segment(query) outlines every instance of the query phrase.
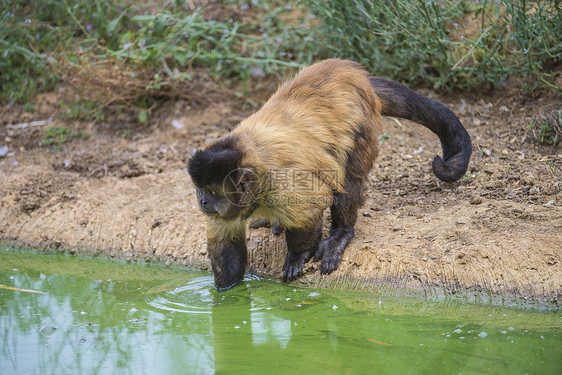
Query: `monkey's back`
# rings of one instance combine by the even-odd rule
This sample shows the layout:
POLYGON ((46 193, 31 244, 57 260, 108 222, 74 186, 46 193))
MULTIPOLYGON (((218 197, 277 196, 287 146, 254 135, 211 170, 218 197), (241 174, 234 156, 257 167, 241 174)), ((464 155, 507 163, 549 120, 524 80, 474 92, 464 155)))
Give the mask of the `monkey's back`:
POLYGON ((287 168, 337 172, 337 179, 331 189, 342 192, 348 158, 351 153, 357 152, 371 164, 377 154, 377 137, 381 129, 380 112, 381 103, 371 88, 368 73, 358 64, 346 60, 329 59, 303 69, 294 79, 283 84, 261 109, 241 123, 234 133, 242 135, 241 141, 257 153, 267 169, 282 169, 287 168))
POLYGON ((232 133, 237 137, 246 151, 242 164, 255 168, 258 164, 262 171, 288 173, 284 186, 274 185, 275 192, 268 194, 278 197, 287 204, 275 204, 276 213, 262 212, 263 216, 281 221, 284 226, 301 225, 303 221, 311 220, 321 210, 329 206, 334 192, 344 192, 346 175, 350 172, 362 178, 368 173, 377 154, 377 138, 381 128, 380 101, 371 88, 368 73, 357 63, 332 58, 305 68, 294 79, 283 84, 261 109, 245 120, 232 133), (299 188, 296 173, 311 174, 322 183, 310 189, 299 188), (293 189, 286 189, 289 184, 293 189))

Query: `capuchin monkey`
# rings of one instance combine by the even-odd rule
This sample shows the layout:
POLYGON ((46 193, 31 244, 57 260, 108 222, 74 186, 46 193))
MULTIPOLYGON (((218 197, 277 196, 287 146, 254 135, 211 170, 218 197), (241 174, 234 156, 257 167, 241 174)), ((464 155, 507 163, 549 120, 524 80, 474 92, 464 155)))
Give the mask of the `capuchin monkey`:
POLYGON ((243 121, 230 133, 205 149, 194 151, 188 163, 188 171, 195 185, 200 209, 207 217, 208 251, 216 286, 219 290, 228 289, 242 279, 247 264, 247 249, 245 241, 246 220, 254 215, 272 224, 277 235, 284 229, 288 251, 283 268, 285 282, 294 280, 301 274, 305 263, 311 258, 321 262, 320 274, 329 274, 338 268, 343 252, 353 238, 358 209, 362 205, 366 178, 378 153, 378 136, 381 132, 381 115, 404 118, 422 124, 438 136, 442 144, 443 158, 435 156, 432 165, 433 172, 441 181, 454 182, 465 174, 472 151, 470 137, 458 118, 443 104, 425 97, 394 81, 370 76, 358 63, 331 58, 303 69, 292 80, 283 84, 261 109, 243 121), (331 228, 328 238, 322 239, 322 212, 330 206, 331 228))

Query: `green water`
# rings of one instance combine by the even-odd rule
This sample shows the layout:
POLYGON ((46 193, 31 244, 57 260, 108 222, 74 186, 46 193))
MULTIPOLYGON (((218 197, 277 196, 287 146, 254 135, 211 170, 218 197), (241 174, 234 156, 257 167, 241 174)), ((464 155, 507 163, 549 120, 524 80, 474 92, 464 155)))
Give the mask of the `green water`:
POLYGON ((547 312, 470 304, 452 301, 432 302, 419 299, 308 289, 250 277, 241 285, 221 294, 213 288, 211 274, 157 265, 138 265, 114 261, 67 256, 0 251, 0 310, 0 374, 205 374, 209 373, 242 374, 556 374, 562 373, 562 315, 561 311, 547 312), (4 286, 45 292, 39 293, 9 289, 4 286))

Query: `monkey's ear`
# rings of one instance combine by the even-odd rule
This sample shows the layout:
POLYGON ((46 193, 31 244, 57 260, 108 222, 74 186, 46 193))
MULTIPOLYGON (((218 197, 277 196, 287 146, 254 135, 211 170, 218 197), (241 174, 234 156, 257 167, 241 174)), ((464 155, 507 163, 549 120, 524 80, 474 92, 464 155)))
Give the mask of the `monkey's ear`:
POLYGON ((190 157, 192 158, 196 155, 199 150, 197 149, 195 149, 191 152, 190 157))

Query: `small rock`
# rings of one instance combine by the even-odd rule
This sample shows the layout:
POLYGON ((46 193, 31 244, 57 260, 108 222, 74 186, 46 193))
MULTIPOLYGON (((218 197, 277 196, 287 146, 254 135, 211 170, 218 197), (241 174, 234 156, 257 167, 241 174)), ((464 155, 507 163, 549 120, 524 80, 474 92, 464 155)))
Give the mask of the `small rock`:
POLYGON ((473 121, 473 125, 478 126, 482 124, 480 123, 482 123, 480 119, 476 118, 474 118, 473 121))
POLYGON ((172 123, 172 125, 175 129, 179 130, 183 129, 184 125, 181 121, 177 120, 173 120, 172 123))
POLYGON ((368 211, 364 211, 363 214, 364 217, 372 217, 372 214, 368 211))
POLYGON ((0 146, 0 158, 3 157, 4 157, 8 154, 9 150, 7 146, 3 145, 5 146, 0 146))
POLYGON ((478 205, 482 203, 483 201, 482 197, 473 195, 475 196, 473 196, 470 197, 470 204, 474 205, 478 205))
POLYGON ((459 113, 464 114, 466 112, 466 108, 467 104, 465 100, 463 99, 461 99, 461 105, 459 105, 458 111, 459 113))
POLYGON ((253 66, 249 68, 249 70, 250 76, 253 78, 261 78, 265 77, 266 73, 265 74, 264 70, 259 67, 255 66, 253 66))
POLYGON ((459 225, 466 225, 468 223, 468 219, 465 217, 458 217, 456 220, 456 224, 459 225))

